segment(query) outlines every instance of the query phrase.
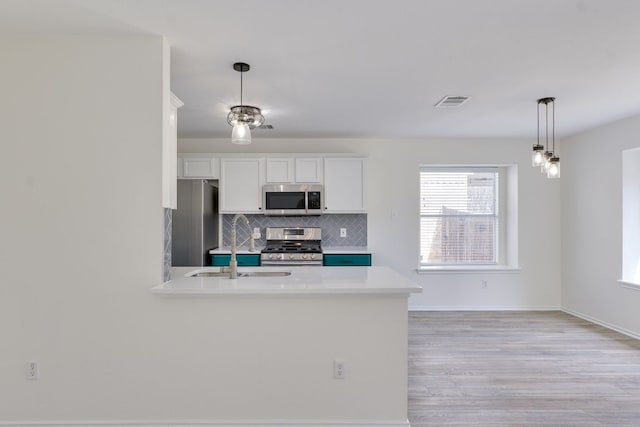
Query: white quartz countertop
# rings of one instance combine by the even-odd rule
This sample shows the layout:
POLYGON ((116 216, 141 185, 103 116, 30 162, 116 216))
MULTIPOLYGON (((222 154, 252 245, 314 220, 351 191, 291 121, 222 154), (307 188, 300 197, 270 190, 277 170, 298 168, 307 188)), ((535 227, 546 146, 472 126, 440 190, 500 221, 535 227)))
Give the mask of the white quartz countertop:
POLYGON ((351 267, 285 266, 271 267, 240 267, 237 272, 265 272, 284 271, 291 272, 291 275, 276 277, 240 277, 236 280, 225 277, 187 277, 195 272, 220 272, 220 267, 175 267, 171 269, 172 280, 151 288, 152 293, 168 295, 281 295, 288 294, 299 295, 364 294, 392 294, 405 295, 422 291, 421 287, 388 267, 383 266, 365 267, 351 267))
MULTIPOLYGON (((357 246, 326 246, 328 247, 322 246, 322 252, 326 254, 367 254, 371 253, 367 247, 357 246)), ((262 247, 256 246, 256 250, 254 252, 250 252, 248 247, 242 246, 244 247, 238 247, 237 252, 239 254, 260 254, 262 247)), ((211 250, 210 250, 209 254, 230 254, 231 252, 230 247, 223 247, 211 250)))
MULTIPOLYGON (((255 251, 249 251, 249 247, 248 246, 244 246, 240 247, 240 245, 237 249, 237 254, 255 254, 260 255, 261 251, 264 248, 261 246, 257 246, 255 247, 255 251)), ((231 248, 229 247, 221 247, 209 251, 210 254, 230 254, 231 252, 231 248)))
POLYGON ((321 251, 325 254, 371 254, 367 247, 357 246, 323 246, 321 251))

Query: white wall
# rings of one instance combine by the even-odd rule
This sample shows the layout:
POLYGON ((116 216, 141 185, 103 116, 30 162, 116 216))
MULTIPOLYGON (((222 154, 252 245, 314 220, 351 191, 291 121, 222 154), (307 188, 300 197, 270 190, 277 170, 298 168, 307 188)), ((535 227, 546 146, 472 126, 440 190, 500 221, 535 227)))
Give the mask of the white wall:
POLYGON ((567 310, 599 322, 640 336, 640 316, 637 311, 640 306, 640 291, 623 287, 616 281, 621 278, 622 266, 622 154, 624 150, 640 147, 640 117, 636 116, 574 136, 563 141, 561 157, 562 167, 562 213, 563 305, 567 310))
POLYGON ((368 155, 368 241, 375 264, 388 265, 423 286, 425 292, 410 297, 410 306, 414 309, 545 309, 560 307, 560 210, 559 203, 560 185, 558 180, 548 180, 530 166, 530 152, 533 141, 501 140, 400 140, 309 139, 270 140, 256 136, 251 146, 234 146, 229 139, 180 139, 178 146, 179 152, 266 152, 310 153, 314 152, 363 153, 368 155), (514 164, 518 166, 519 218, 519 251, 520 271, 507 273, 417 274, 419 254, 418 172, 420 164, 514 164), (487 288, 482 288, 482 279, 488 282, 487 288), (392 218, 391 209, 396 210, 396 216, 392 218))
POLYGON ((135 397, 148 394, 153 374, 147 365, 159 343, 147 340, 158 314, 157 302, 147 289, 161 281, 163 222, 161 205, 162 79, 162 39, 158 37, 49 37, 0 38, 0 50, 3 54, 0 84, 3 101, 0 107, 1 148, 0 163, 0 192, 2 199, 0 230, 0 421, 29 420, 92 419, 127 415, 135 397), (26 360, 38 360, 42 378, 38 381, 25 380, 26 360))

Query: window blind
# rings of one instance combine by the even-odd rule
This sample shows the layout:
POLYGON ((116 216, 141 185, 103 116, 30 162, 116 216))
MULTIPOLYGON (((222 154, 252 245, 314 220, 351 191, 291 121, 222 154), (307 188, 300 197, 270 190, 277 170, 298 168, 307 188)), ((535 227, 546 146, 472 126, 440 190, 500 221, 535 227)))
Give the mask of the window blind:
POLYGON ((462 265, 497 264, 498 202, 498 168, 439 168, 432 167, 420 169, 420 219, 421 265, 462 265))

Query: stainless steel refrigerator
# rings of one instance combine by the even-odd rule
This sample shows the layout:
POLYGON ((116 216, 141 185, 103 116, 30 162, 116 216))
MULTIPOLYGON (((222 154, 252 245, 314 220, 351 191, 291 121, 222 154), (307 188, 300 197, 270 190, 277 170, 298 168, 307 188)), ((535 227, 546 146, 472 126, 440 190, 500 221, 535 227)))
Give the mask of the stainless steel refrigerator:
POLYGON ((177 193, 177 209, 172 214, 172 266, 204 266, 209 264, 210 257, 209 251, 218 247, 219 220, 218 203, 218 182, 207 180, 178 180, 177 193))

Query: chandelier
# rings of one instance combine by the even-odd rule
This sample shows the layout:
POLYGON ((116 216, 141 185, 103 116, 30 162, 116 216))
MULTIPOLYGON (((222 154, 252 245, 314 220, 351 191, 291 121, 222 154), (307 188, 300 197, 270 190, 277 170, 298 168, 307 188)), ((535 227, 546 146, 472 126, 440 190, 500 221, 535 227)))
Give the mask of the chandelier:
POLYGON ((532 167, 540 167, 541 173, 546 174, 547 178, 554 179, 560 177, 560 159, 555 152, 555 97, 546 97, 537 100, 537 143, 533 146, 532 159, 532 167), (544 106, 544 145, 541 144, 541 131, 540 114, 541 106, 544 106), (549 129, 551 121, 551 142, 549 138, 549 129), (549 120, 549 109, 551 109, 551 120, 549 120))
POLYGON ((233 69, 240 72, 240 105, 232 106, 228 114, 227 119, 228 124, 233 126, 232 135, 232 143, 237 144, 252 144, 250 129, 253 129, 263 124, 265 120, 260 108, 248 105, 243 105, 243 73, 250 70, 249 64, 238 62, 233 64, 233 69))

